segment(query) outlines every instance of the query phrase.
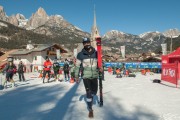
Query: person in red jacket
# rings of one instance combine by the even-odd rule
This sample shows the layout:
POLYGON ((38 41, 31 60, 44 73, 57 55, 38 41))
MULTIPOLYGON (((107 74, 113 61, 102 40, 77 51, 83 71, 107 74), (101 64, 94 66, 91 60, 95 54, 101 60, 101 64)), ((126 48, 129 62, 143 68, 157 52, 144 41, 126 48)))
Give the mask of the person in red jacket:
POLYGON ((51 70, 52 65, 51 61, 50 61, 48 56, 46 56, 46 61, 44 63, 43 76, 43 84, 45 79, 47 72, 48 74, 48 82, 49 84, 51 70))

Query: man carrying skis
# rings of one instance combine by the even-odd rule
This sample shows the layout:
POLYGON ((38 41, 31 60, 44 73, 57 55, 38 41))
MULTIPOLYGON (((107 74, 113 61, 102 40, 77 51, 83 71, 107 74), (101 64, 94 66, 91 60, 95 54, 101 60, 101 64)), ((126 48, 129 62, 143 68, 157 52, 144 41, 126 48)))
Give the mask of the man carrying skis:
POLYGON ((98 77, 97 60, 97 51, 91 46, 90 39, 88 38, 83 38, 83 40, 82 42, 84 47, 81 52, 78 53, 76 61, 75 71, 75 75, 76 79, 79 79, 80 76, 77 75, 79 75, 79 71, 82 70, 82 72, 81 76, 83 80, 86 92, 87 103, 89 111, 89 117, 93 117, 93 111, 92 106, 93 100, 93 96, 97 94, 98 86, 98 77))

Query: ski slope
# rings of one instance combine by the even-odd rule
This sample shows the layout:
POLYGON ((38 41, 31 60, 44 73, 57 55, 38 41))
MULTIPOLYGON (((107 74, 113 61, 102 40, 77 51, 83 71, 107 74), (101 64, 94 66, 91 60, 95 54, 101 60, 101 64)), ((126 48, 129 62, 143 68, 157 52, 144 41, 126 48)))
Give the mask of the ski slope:
MULTIPOLYGON (((103 88, 104 106, 99 108, 98 103, 98 97, 99 93, 94 99, 93 104, 94 116, 93 120, 180 120, 180 89, 175 87, 175 85, 164 82, 160 84, 156 83, 152 83, 152 79, 160 79, 160 74, 158 74, 143 76, 138 72, 136 78, 126 77, 121 78, 117 78, 113 75, 111 75, 106 72, 105 75, 105 81, 103 81, 103 88)), ((16 87, 3 90, 0 90, 0 120, 89 120, 88 116, 88 112, 86 103, 85 91, 82 80, 79 84, 66 82, 52 82, 43 84, 41 78, 36 78, 38 75, 38 73, 25 73, 26 82, 18 82, 18 76, 13 77, 16 82, 16 87)), ((5 78, 1 73, 0 78, 5 78)))

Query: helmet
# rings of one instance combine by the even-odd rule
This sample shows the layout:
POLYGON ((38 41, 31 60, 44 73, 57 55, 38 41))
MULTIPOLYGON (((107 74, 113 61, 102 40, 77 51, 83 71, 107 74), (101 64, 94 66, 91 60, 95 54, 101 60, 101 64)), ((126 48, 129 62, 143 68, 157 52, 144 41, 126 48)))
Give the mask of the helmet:
POLYGON ((8 58, 8 62, 12 62, 13 60, 13 58, 8 58))
POLYGON ((89 42, 90 42, 90 38, 83 38, 82 43, 89 42))
POLYGON ((47 56, 45 56, 45 59, 49 59, 49 57, 47 56))

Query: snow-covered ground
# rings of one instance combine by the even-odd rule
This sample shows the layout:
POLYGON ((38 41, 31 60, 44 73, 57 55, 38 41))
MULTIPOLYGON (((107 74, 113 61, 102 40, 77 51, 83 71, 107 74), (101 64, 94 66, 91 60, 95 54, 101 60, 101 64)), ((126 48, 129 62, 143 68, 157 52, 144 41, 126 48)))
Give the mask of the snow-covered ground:
MULTIPOLYGON (((158 74, 143 76, 138 72, 136 78, 126 77, 121 78, 117 78, 113 75, 106 73, 105 76, 105 81, 103 81, 103 87, 104 107, 99 107, 97 103, 99 94, 95 97, 93 106, 94 112, 94 120, 180 120, 180 89, 175 87, 175 85, 164 82, 160 84, 156 83, 152 83, 152 79, 160 79, 160 74, 158 74)), ((41 78, 33 78, 39 75, 37 73, 28 73, 30 74, 25 74, 27 82, 16 82, 17 87, 5 89, 0 91, 0 120, 84 120, 88 119, 88 112, 85 100, 85 91, 82 80, 79 84, 66 82, 52 82, 43 84, 41 78)), ((14 79, 18 81, 18 76, 15 76, 14 79)), ((5 77, 1 73, 0 79, 5 77)))

